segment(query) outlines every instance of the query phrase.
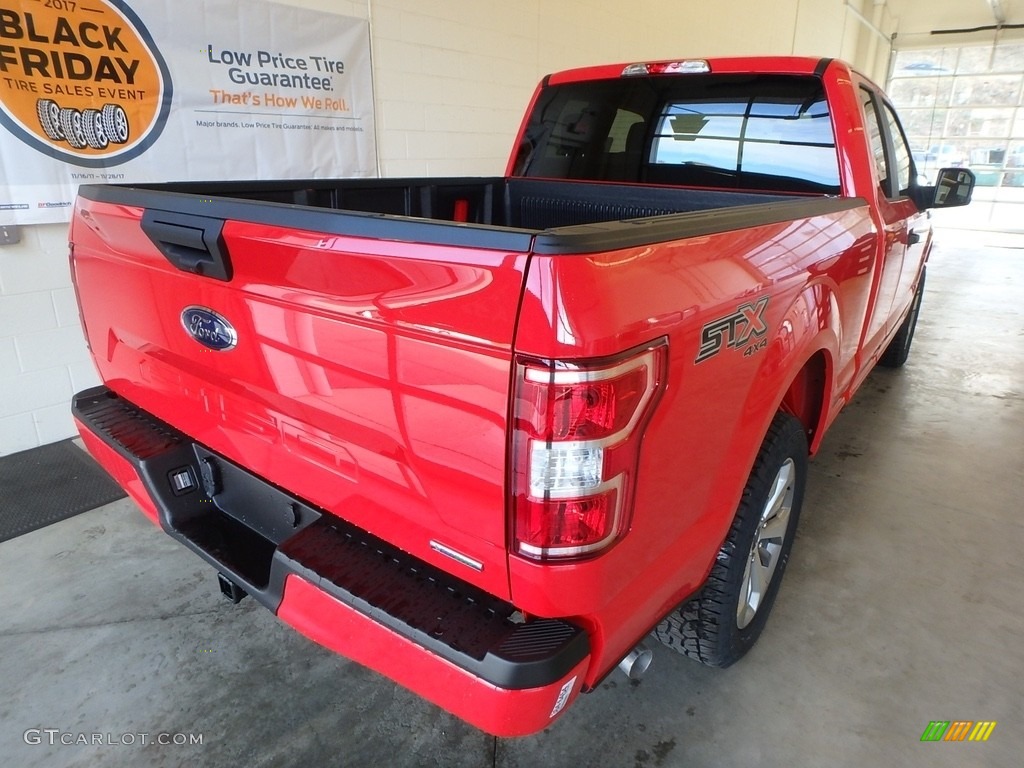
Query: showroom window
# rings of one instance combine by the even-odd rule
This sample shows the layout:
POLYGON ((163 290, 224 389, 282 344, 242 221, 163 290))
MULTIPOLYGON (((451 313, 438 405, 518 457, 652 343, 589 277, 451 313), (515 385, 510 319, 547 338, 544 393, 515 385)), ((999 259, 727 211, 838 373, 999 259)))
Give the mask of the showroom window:
POLYGON ((976 215, 984 210, 985 223, 996 226, 1010 225, 1024 213, 1024 42, 896 51, 888 92, 898 110, 919 172, 931 181, 939 168, 952 166, 969 167, 976 173, 978 182, 973 208, 976 215))

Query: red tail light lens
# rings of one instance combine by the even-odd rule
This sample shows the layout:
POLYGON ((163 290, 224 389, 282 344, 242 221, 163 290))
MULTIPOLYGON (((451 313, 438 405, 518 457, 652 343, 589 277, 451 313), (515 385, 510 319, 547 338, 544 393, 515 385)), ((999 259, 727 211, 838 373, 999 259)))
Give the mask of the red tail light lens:
POLYGON ((615 509, 617 502, 617 491, 613 489, 604 493, 578 499, 540 501, 525 499, 517 519, 517 537, 520 553, 534 557, 540 557, 554 549, 587 547, 596 542, 605 541, 614 535, 615 509))
POLYGON ((618 372, 609 379, 556 384, 558 372, 528 367, 521 392, 529 409, 532 436, 544 440, 585 440, 606 437, 626 428, 646 392, 649 372, 645 366, 618 372))
POLYGON ((666 347, 662 342, 612 361, 553 362, 519 361, 516 399, 512 474, 513 484, 513 550, 522 556, 543 560, 585 557, 611 546, 627 528, 641 436, 663 387, 666 347))

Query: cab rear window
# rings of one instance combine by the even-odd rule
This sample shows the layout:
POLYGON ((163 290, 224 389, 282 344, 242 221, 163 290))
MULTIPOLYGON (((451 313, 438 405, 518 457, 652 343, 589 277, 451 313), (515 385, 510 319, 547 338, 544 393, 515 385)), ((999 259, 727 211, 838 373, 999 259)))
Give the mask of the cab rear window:
POLYGON ((608 181, 831 194, 841 191, 833 126, 820 79, 809 76, 739 75, 709 74, 634 78, 564 84, 544 89, 533 112, 517 160, 515 175, 566 179, 608 181))

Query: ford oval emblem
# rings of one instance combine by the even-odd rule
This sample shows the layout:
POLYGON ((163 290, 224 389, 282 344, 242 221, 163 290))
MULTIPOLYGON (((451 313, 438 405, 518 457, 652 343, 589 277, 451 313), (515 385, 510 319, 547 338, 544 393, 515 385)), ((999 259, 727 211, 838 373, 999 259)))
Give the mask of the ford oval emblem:
POLYGON ((182 311, 181 318, 182 325, 186 332, 196 341, 208 348, 217 351, 226 351, 235 347, 238 339, 236 331, 227 319, 210 309, 198 306, 189 306, 182 311))

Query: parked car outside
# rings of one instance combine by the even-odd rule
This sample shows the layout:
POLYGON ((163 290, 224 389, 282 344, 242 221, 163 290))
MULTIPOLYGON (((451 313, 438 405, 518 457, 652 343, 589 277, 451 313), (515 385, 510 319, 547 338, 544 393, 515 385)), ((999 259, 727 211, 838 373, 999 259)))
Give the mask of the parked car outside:
POLYGON ((967 157, 965 152, 955 144, 932 144, 927 150, 913 152, 919 174, 925 176, 929 183, 934 183, 936 174, 939 169, 947 167, 968 167, 967 157))

